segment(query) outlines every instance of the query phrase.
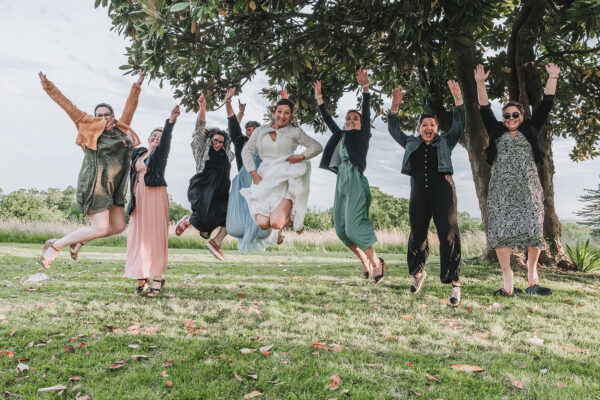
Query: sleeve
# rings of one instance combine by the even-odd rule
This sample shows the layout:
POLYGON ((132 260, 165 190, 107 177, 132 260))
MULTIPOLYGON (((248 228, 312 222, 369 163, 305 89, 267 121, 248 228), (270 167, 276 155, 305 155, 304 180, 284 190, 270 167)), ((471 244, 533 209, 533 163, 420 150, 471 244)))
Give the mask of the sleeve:
POLYGON ((333 119, 327 108, 324 103, 318 106, 322 117, 329 130, 334 134, 336 134, 342 131, 337 125, 333 119))
POLYGON ((256 164, 255 166, 253 155, 257 148, 257 142, 259 135, 255 130, 246 144, 243 148, 241 155, 242 157, 243 163, 246 169, 249 173, 256 170, 256 164))
POLYGON ((405 147, 407 143, 408 137, 399 127, 399 121, 398 116, 393 114, 389 114, 388 125, 388 131, 394 140, 395 140, 403 147, 405 147))
POLYGON ((79 124, 83 119, 87 115, 83 111, 79 109, 67 98, 66 98, 52 82, 48 80, 43 86, 44 91, 64 110, 75 124, 79 124))
POLYGON ((542 101, 538 108, 535 111, 532 116, 531 121, 532 125, 536 128, 537 132, 539 132, 546 121, 551 110, 553 105, 555 95, 548 95, 544 94, 542 101))
POLYGON ((323 155, 322 155, 319 167, 325 169, 330 170, 329 166, 331 162, 332 157, 336 148, 342 137, 344 131, 340 131, 333 134, 328 141, 323 151, 323 155))
POLYGON ((363 93, 362 107, 361 128, 362 131, 370 135, 371 124, 371 120, 370 115, 371 117, 370 100, 370 93, 363 93))
POLYGON ((450 130, 444 134, 446 137, 450 148, 453 148, 458 142, 464 132, 465 126, 465 105, 461 105, 453 108, 453 116, 452 125, 450 130))
POLYGON ((134 114, 137 108, 138 100, 141 90, 140 86, 134 83, 131 89, 124 108, 123 113, 120 119, 120 121, 126 124, 126 125, 130 125, 134 114))
POLYGON ((206 145, 205 135, 206 121, 199 119, 197 119, 195 129, 192 138, 191 146, 194 158, 197 164, 201 160, 204 149, 206 145))
POLYGON ((486 105, 480 105, 479 108, 481 117, 487 132, 488 136, 491 135, 494 129, 499 123, 499 122, 494 115, 493 111, 491 110, 491 106, 489 103, 486 105))
POLYGON ((168 118, 164 126, 159 144, 150 155, 149 163, 158 163, 162 169, 160 172, 164 175, 164 170, 166 166, 166 161, 170 150, 172 135, 172 131, 175 123, 170 123, 168 118))
POLYGON ((306 160, 313 158, 319 154, 323 151, 323 147, 319 142, 312 138, 307 135, 301 128, 297 128, 298 130, 298 134, 296 139, 298 144, 302 145, 307 149, 302 153, 306 160))

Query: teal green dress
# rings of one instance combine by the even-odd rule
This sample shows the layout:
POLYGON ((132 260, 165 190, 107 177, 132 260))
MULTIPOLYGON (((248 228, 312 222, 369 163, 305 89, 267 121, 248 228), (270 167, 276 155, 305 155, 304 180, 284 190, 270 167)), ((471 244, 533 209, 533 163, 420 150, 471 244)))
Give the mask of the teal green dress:
POLYGON ((370 205, 372 200, 368 180, 356 166, 351 163, 346 149, 344 137, 338 144, 338 149, 334 153, 332 163, 337 165, 337 178, 334 202, 334 226, 337 234, 341 241, 347 246, 355 245, 362 250, 369 248, 377 241, 372 223, 368 217, 370 205))
POLYGON ((86 147, 83 161, 78 180, 77 193, 77 201, 80 211, 84 214, 95 214, 116 206, 124 207, 126 200, 127 183, 133 148, 131 140, 115 127, 112 132, 104 131, 97 140, 97 151, 86 147))

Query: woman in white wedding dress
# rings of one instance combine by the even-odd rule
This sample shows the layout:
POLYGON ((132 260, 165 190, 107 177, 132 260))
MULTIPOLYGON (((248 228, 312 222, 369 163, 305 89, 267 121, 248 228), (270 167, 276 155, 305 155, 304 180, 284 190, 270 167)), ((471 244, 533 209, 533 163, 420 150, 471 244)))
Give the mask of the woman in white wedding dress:
POLYGON ((300 128, 294 125, 294 103, 288 99, 281 99, 275 104, 274 119, 274 124, 261 126, 256 129, 242 151, 244 165, 251 175, 253 182, 252 186, 239 190, 247 202, 252 217, 261 229, 281 229, 291 221, 295 232, 303 228, 310 187, 310 173, 311 169, 309 160, 322 152, 322 146, 315 140, 311 138, 300 128), (257 150, 262 161, 257 170, 253 157, 257 150), (301 154, 294 154, 299 145, 306 148, 301 154))

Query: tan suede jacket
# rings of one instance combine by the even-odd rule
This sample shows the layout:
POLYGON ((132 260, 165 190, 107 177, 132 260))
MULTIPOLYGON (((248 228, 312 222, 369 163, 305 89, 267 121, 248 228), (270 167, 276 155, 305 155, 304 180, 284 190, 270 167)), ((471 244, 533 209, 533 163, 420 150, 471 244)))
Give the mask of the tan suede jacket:
MULTIPOLYGON (((75 124, 78 130, 78 134, 76 140, 76 144, 82 147, 85 152, 85 147, 93 150, 97 150, 97 139, 104 131, 106 124, 105 118, 90 115, 77 108, 74 104, 61 93, 51 81, 47 80, 47 82, 43 84, 43 88, 47 93, 69 116, 75 124)), ((121 118, 116 121, 116 127, 122 132, 129 137, 134 148, 139 145, 140 141, 136 133, 129 127, 138 104, 138 99, 141 89, 135 82, 132 87, 121 118)))

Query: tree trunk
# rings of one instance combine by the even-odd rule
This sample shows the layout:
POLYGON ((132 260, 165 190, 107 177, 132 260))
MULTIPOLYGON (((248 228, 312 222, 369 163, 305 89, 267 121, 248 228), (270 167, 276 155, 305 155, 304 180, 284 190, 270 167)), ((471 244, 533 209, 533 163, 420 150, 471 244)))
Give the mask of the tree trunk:
MULTIPOLYGON (((510 39, 507 49, 507 62, 510 72, 508 83, 508 90, 511 99, 517 100, 525 106, 525 113, 529 115, 529 105, 535 110, 541 104, 543 89, 540 74, 536 64, 534 48, 537 42, 536 34, 541 26, 547 5, 545 0, 524 0, 513 25, 510 39)), ((547 248, 540 256, 540 263, 551 264, 558 264, 565 259, 561 238, 561 225, 555 210, 553 183, 554 166, 552 148, 552 133, 544 127, 539 134, 541 148, 546 156, 542 165, 538 165, 538 173, 544 194, 544 236, 547 243, 547 248)))

